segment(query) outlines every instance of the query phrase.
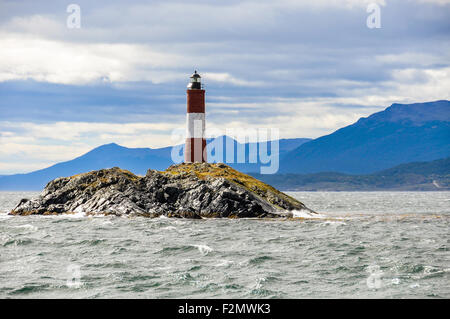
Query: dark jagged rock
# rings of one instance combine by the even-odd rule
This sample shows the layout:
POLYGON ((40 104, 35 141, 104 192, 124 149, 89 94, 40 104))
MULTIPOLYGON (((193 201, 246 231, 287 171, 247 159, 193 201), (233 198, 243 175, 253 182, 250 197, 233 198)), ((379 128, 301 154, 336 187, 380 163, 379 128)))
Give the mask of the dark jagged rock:
POLYGON ((50 182, 38 198, 31 200, 23 199, 10 214, 16 215, 77 213, 115 215, 134 215, 150 217, 161 216, 187 218, 218 217, 240 218, 247 217, 291 217, 291 210, 306 210, 315 214, 299 201, 248 175, 239 172, 224 164, 193 163, 173 165, 165 171, 148 170, 146 176, 140 177, 119 168, 105 169, 64 178, 58 178, 50 182))

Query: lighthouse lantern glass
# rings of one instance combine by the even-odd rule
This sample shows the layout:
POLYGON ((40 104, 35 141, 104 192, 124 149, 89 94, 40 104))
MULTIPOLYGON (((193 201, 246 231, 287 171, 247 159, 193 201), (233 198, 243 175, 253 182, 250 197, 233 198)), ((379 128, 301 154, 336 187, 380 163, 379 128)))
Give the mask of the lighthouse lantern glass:
POLYGON ((196 71, 190 78, 189 84, 187 85, 188 89, 201 89, 201 78, 200 76, 196 71))

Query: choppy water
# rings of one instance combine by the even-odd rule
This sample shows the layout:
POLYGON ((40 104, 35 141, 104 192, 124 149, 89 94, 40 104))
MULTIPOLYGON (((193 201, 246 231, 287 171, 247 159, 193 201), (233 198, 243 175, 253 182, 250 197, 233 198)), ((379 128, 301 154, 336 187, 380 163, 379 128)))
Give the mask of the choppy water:
POLYGON ((0 193, 0 298, 265 298, 414 298, 419 297, 450 298, 450 263, 449 248, 450 192, 394 192, 348 193, 344 192, 290 193, 324 216, 316 220, 270 221, 266 220, 199 220, 64 216, 45 216, 14 217, 5 215, 22 197, 31 197, 37 193, 0 193))

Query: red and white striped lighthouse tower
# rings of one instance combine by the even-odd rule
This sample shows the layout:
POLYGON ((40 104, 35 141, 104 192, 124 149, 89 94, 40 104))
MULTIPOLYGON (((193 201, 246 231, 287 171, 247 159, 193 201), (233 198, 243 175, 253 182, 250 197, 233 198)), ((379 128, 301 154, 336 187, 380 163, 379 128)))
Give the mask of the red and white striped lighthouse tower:
POLYGON ((190 78, 190 82, 187 87, 187 125, 185 149, 185 163, 200 162, 207 162, 206 153, 206 141, 204 137, 205 125, 205 92, 202 88, 200 75, 196 71, 190 78))

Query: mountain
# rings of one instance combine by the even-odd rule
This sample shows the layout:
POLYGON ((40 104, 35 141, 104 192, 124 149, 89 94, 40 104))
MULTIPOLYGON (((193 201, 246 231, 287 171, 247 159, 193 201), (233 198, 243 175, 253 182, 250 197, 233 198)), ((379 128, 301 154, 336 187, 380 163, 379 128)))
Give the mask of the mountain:
POLYGON ((303 144, 287 154, 282 158, 280 166, 283 173, 306 173, 327 172, 331 171, 354 174, 366 174, 389 168, 404 163, 416 161, 429 161, 450 156, 450 101, 443 100, 433 102, 409 104, 393 104, 385 110, 360 119, 355 123, 340 129, 329 135, 324 136, 303 144))
POLYGON ((427 162, 415 162, 403 164, 372 174, 378 176, 398 176, 411 174, 420 175, 450 175, 450 157, 442 159, 427 162))
MULTIPOLYGON (((72 160, 56 164, 47 168, 24 174, 6 175, 0 176, 0 190, 40 190, 50 181, 58 177, 65 177, 105 168, 119 167, 130 171, 139 175, 145 175, 148 169, 164 170, 169 166, 173 164, 171 157, 172 147, 168 147, 155 149, 145 148, 128 148, 113 143, 100 146, 79 157, 72 160)), ((283 139, 279 141, 280 156, 282 156, 310 139, 299 139, 283 139)), ((244 172, 259 171, 260 163, 238 163, 229 165, 244 172)), ((240 144, 228 137, 221 136, 216 139, 222 139, 224 147, 224 157, 226 156, 225 147, 227 139, 233 143, 235 151, 234 153, 236 159, 237 149, 240 144)), ((249 143, 243 145, 246 150, 248 160, 249 143)), ((178 148, 180 152, 183 152, 183 146, 179 144, 178 148)), ((209 139, 209 145, 214 140, 209 139)))
POLYGON ((416 162, 399 165, 389 169, 366 175, 351 175, 342 173, 330 172, 326 172, 307 174, 282 174, 266 175, 251 173, 252 176, 281 190, 300 191, 359 191, 394 190, 415 191, 429 191, 434 190, 439 191, 446 190, 450 190, 450 157, 428 162, 416 162))
POLYGON ((161 170, 167 168, 168 161, 167 158, 170 157, 170 147, 154 150, 147 148, 128 148, 111 143, 96 148, 81 156, 69 161, 56 164, 47 168, 24 174, 20 174, 0 176, 0 190, 40 190, 50 181, 58 177, 70 176, 85 172, 118 166, 124 169, 131 170, 137 174, 145 174, 146 170, 150 167, 161 170))

